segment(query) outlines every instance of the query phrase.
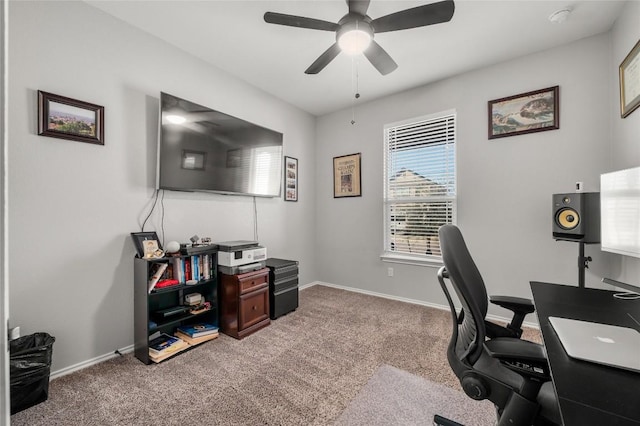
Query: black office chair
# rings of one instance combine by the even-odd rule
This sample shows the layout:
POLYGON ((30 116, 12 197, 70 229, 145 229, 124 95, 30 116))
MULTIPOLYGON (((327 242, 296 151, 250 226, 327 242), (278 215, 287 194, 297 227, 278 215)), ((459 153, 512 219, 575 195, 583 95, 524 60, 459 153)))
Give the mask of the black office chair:
MULTIPOLYGON (((477 400, 489 399, 496 407, 499 425, 560 425, 561 421, 557 400, 550 377, 550 373, 543 345, 519 339, 521 331, 515 336, 489 338, 485 318, 488 307, 486 290, 479 272, 469 252, 459 229, 453 225, 444 225, 439 230, 441 251, 444 265, 438 272, 438 279, 450 306, 453 320, 453 332, 447 351, 448 362, 459 380, 465 393, 470 397, 477 400), (444 280, 450 282, 463 306, 459 316, 444 280)), ((515 309, 516 315, 521 315, 524 310, 532 312, 532 306, 522 310, 515 309)), ((524 299, 516 300, 516 305, 521 304, 524 299)), ((499 300, 511 302, 507 297, 499 300)), ((518 330, 522 322, 519 318, 518 330)))

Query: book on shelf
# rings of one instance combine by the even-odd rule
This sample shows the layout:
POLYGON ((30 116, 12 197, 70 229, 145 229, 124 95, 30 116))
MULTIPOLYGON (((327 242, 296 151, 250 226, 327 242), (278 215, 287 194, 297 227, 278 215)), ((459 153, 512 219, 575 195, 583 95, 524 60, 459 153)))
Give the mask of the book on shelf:
POLYGON ((176 330, 192 338, 195 338, 212 334, 218 333, 218 327, 208 323, 199 323, 197 324, 178 326, 176 330))
POLYGON ((175 335, 186 342, 190 345, 197 345, 204 342, 215 339, 220 335, 217 331, 214 333, 195 338, 193 338, 179 331, 176 331, 175 335))
POLYGON ((179 284, 178 280, 174 279, 160 279, 156 284, 154 288, 157 289, 164 288, 176 285, 180 285, 179 284))
POLYGON ((198 281, 200 281, 199 262, 200 255, 195 255, 191 257, 191 263, 192 279, 198 281))
POLYGON ((215 263, 211 254, 201 254, 199 255, 193 255, 185 257, 177 257, 171 259, 170 274, 170 278, 177 279, 181 285, 191 281, 192 285, 201 281, 215 278, 215 263))
POLYGON ((205 254, 207 255, 204 255, 203 263, 204 275, 204 279, 206 279, 206 280, 210 279, 210 273, 211 255, 209 254, 205 254))
POLYGON ((181 348, 183 348, 186 342, 177 337, 169 335, 165 333, 161 333, 160 336, 150 341, 148 345, 149 351, 149 356, 158 356, 174 352, 181 348))
POLYGON ((148 292, 151 293, 151 292, 154 288, 160 279, 163 275, 169 264, 165 263, 159 263, 154 265, 154 270, 149 280, 148 285, 148 292))
POLYGON ((153 353, 149 352, 149 359, 154 362, 158 363, 184 350, 192 346, 185 341, 179 338, 180 343, 176 345, 174 349, 168 352, 163 353, 158 355, 153 353))
POLYGON ((180 258, 174 258, 171 260, 173 272, 173 278, 177 280, 178 280, 178 282, 182 284, 185 282, 184 275, 184 270, 182 264, 182 259, 180 258))

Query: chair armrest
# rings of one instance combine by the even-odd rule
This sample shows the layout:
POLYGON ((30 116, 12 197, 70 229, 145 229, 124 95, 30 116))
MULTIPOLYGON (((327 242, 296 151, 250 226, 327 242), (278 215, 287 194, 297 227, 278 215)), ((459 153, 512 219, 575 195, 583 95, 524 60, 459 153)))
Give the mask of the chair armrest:
POLYGON ((508 329, 513 330, 519 338, 522 333, 522 324, 526 315, 535 311, 535 307, 530 299, 508 296, 490 296, 490 302, 512 311, 514 315, 511 321, 507 326, 508 329))
POLYGON ((517 297, 507 296, 490 296, 490 302, 494 304, 498 305, 514 312, 521 312, 525 314, 531 313, 535 311, 535 308, 532 301, 529 299, 517 297))
POLYGON ((544 346, 533 342, 514 338, 496 338, 485 342, 485 347, 490 356, 499 360, 508 368, 528 378, 536 378, 545 381, 550 380, 550 372, 544 346))

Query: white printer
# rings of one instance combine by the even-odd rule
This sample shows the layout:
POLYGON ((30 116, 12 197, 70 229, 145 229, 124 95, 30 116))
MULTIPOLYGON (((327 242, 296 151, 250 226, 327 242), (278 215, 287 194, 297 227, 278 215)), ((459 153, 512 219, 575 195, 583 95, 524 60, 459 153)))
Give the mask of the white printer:
POLYGON ((255 270, 264 268, 267 257, 267 251, 265 247, 260 246, 257 241, 238 240, 214 243, 219 247, 218 256, 218 263, 220 272, 231 275, 255 270))

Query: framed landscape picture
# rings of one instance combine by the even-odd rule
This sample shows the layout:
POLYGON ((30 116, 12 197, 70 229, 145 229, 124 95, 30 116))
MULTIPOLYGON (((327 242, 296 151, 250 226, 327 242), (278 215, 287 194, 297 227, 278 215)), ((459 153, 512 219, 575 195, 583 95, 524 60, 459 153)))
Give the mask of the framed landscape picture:
POLYGON ((333 158, 334 184, 334 198, 351 197, 357 197, 362 195, 361 186, 361 153, 346 155, 333 158))
POLYGON ((488 138, 491 139, 550 130, 559 129, 559 86, 547 88, 489 101, 488 106, 488 138))
POLYGON ((38 135, 47 136, 95 144, 104 145, 104 107, 38 90, 38 135))
POLYGON ((296 158, 285 156, 285 201, 298 201, 298 161, 296 158))

